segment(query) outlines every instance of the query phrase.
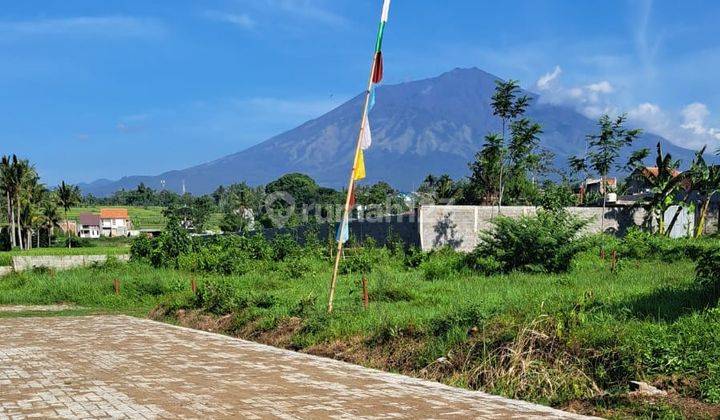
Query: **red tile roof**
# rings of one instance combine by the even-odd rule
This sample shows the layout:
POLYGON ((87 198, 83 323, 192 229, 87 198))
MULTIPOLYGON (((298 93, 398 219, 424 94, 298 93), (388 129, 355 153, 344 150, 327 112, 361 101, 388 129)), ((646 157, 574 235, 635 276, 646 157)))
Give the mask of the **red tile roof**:
POLYGON ((79 223, 80 225, 89 226, 99 226, 100 224, 100 216, 95 214, 85 213, 83 213, 79 215, 79 223))
POLYGON ((127 209, 123 208, 105 208, 100 210, 100 219, 129 219, 128 213, 127 209))

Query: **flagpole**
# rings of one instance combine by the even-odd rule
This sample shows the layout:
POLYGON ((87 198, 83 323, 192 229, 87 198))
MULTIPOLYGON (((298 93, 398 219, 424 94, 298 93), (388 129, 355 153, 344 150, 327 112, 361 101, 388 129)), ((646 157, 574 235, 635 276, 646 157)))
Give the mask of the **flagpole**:
MULTIPOLYGON (((373 77, 377 64, 378 55, 376 50, 373 54, 373 59, 370 71, 361 118, 361 122, 359 131, 356 142, 353 163, 350 173, 342 220, 339 230, 341 230, 347 225, 349 235, 349 222, 350 202, 353 191, 353 187, 355 172, 357 168, 363 130, 365 129, 364 125, 367 120, 368 108, 373 81, 373 77)), ((329 294, 328 309, 328 313, 333 312, 333 304, 342 249, 344 242, 341 234, 338 242, 329 294)), ((387 12, 384 5, 383 14, 387 12)))

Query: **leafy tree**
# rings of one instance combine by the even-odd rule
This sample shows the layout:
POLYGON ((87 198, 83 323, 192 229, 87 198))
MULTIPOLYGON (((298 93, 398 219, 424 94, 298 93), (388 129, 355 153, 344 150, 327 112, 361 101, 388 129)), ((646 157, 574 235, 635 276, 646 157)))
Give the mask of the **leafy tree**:
POLYGON ((468 201, 476 203, 488 203, 499 202, 499 192, 504 152, 503 140, 501 136, 497 134, 490 134, 485 137, 485 142, 480 151, 476 153, 474 161, 468 164, 471 172, 467 194, 468 201))
MULTIPOLYGON (((507 175, 505 183, 507 187, 503 186, 503 191, 507 188, 507 194, 512 200, 524 204, 529 204, 538 193, 535 183, 527 177, 530 172, 536 173, 545 171, 545 162, 543 158, 547 159, 552 157, 536 153, 540 141, 539 136, 542 132, 542 127, 526 118, 522 118, 512 122, 510 128, 511 136, 507 151, 507 175)), ((505 190, 500 194, 505 196, 505 190)))
POLYGON ((500 157, 498 176, 498 208, 501 208, 504 191, 504 186, 503 181, 505 165, 506 129, 509 122, 514 119, 524 114, 530 101, 529 97, 525 95, 520 96, 520 88, 516 80, 500 81, 499 79, 496 83, 496 88, 491 100, 491 105, 493 109, 493 114, 499 117, 502 123, 500 157))
POLYGON ((265 189, 267 194, 282 192, 286 193, 293 197, 296 205, 309 204, 314 203, 317 199, 319 191, 319 187, 315 181, 310 177, 304 174, 296 173, 293 173, 284 175, 278 179, 268 184, 265 189))
POLYGON ((566 208, 577 204, 577 199, 569 183, 565 180, 561 183, 557 184, 548 180, 544 184, 538 202, 541 207, 548 211, 560 211, 566 208))
POLYGON ((464 193, 464 185, 460 182, 456 182, 447 174, 440 175, 439 177, 429 174, 423 181, 418 189, 418 193, 422 196, 429 198, 434 203, 447 204, 451 204, 456 201, 461 200, 464 193))
MULTIPOLYGON (((70 208, 77 204, 80 200, 81 195, 78 187, 73 185, 67 184, 63 180, 56 190, 56 196, 59 204, 64 210, 66 227, 68 231, 68 235, 70 235, 69 228, 69 222, 67 214, 70 208)), ((68 247, 72 247, 72 241, 68 241, 68 247)))
MULTIPOLYGON (((574 156, 569 159, 572 167, 578 171, 593 169, 601 178, 602 201, 603 215, 606 208, 607 188, 607 177, 610 171, 616 167, 622 149, 632 144, 641 133, 641 129, 628 129, 624 127, 627 117, 622 115, 613 119, 605 113, 598 121, 599 133, 586 136, 588 143, 588 151, 586 156, 582 158, 574 156)), ((601 231, 604 227, 604 218, 601 218, 601 231)))

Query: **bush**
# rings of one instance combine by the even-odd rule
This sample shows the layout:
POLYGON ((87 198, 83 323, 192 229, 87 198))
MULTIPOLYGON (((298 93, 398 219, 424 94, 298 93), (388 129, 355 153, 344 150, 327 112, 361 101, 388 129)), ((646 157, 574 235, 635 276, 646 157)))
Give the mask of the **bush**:
POLYGON ((405 267, 410 268, 416 268, 420 266, 427 258, 427 254, 420 248, 414 245, 412 245, 404 255, 404 263, 405 267))
POLYGON ((70 246, 74 248, 79 248, 92 247, 93 245, 89 239, 77 237, 78 236, 66 236, 63 242, 65 248, 70 246))
POLYGON ((150 261, 150 257, 152 253, 153 249, 153 241, 145 235, 141 235, 133 239, 130 250, 131 255, 131 259, 135 261, 150 261))
POLYGON ((428 254, 425 260, 421 263, 419 267, 423 273, 423 277, 429 281, 440 280, 456 273, 463 268, 463 262, 464 256, 450 248, 442 248, 442 249, 434 251, 428 254))
POLYGON ((720 250, 708 250, 701 254, 697 261, 696 272, 696 276, 699 283, 710 286, 715 288, 715 293, 720 292, 720 250))
POLYGON ((235 293, 236 289, 232 283, 226 278, 216 278, 207 280, 198 290, 198 305, 211 313, 222 315, 231 312, 237 308, 239 303, 235 293))
POLYGON ((494 229, 481 234, 481 242, 468 258, 469 265, 486 273, 492 268, 504 273, 514 270, 534 272, 563 272, 568 270, 573 257, 585 247, 584 243, 578 239, 579 231, 589 222, 564 212, 551 212, 540 210, 536 216, 524 216, 516 219, 500 216, 493 220, 494 229))
POLYGON ((275 236, 271 242, 273 256, 275 260, 282 261, 299 253, 301 249, 296 240, 290 234, 282 234, 275 236))
POLYGON ((639 259, 656 258, 670 262, 683 258, 698 259, 707 252, 720 251, 720 245, 717 240, 707 239, 679 238, 672 238, 655 234, 636 228, 632 228, 617 246, 617 250, 620 256, 639 259))

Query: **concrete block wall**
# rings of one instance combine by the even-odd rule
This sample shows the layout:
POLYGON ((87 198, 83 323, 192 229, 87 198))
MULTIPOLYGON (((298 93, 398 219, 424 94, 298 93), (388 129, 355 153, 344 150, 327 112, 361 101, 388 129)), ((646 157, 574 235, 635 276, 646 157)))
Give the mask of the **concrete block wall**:
POLYGON ((13 268, 10 266, 0 266, 0 277, 7 275, 13 272, 13 268))
MULTIPOLYGON (((419 237, 421 248, 426 251, 446 246, 450 246, 458 250, 466 252, 472 251, 478 244, 480 231, 492 229, 492 220, 499 214, 496 206, 422 206, 419 215, 419 237)), ((604 216, 602 208, 588 207, 573 207, 566 209, 571 213, 591 221, 585 229, 585 233, 597 233, 601 231, 601 222, 605 232, 622 235, 632 226, 641 226, 646 214, 643 209, 617 208, 607 208, 604 216)), ((508 206, 501 209, 502 216, 517 217, 536 214, 537 208, 529 206, 508 206)))
MULTIPOLYGON (((109 258, 105 255, 70 255, 66 256, 13 256, 13 267, 16 272, 19 272, 39 267, 45 267, 57 270, 62 270, 91 265, 94 263, 103 263, 109 258)), ((122 262, 129 261, 129 255, 116 255, 115 258, 122 262)))

